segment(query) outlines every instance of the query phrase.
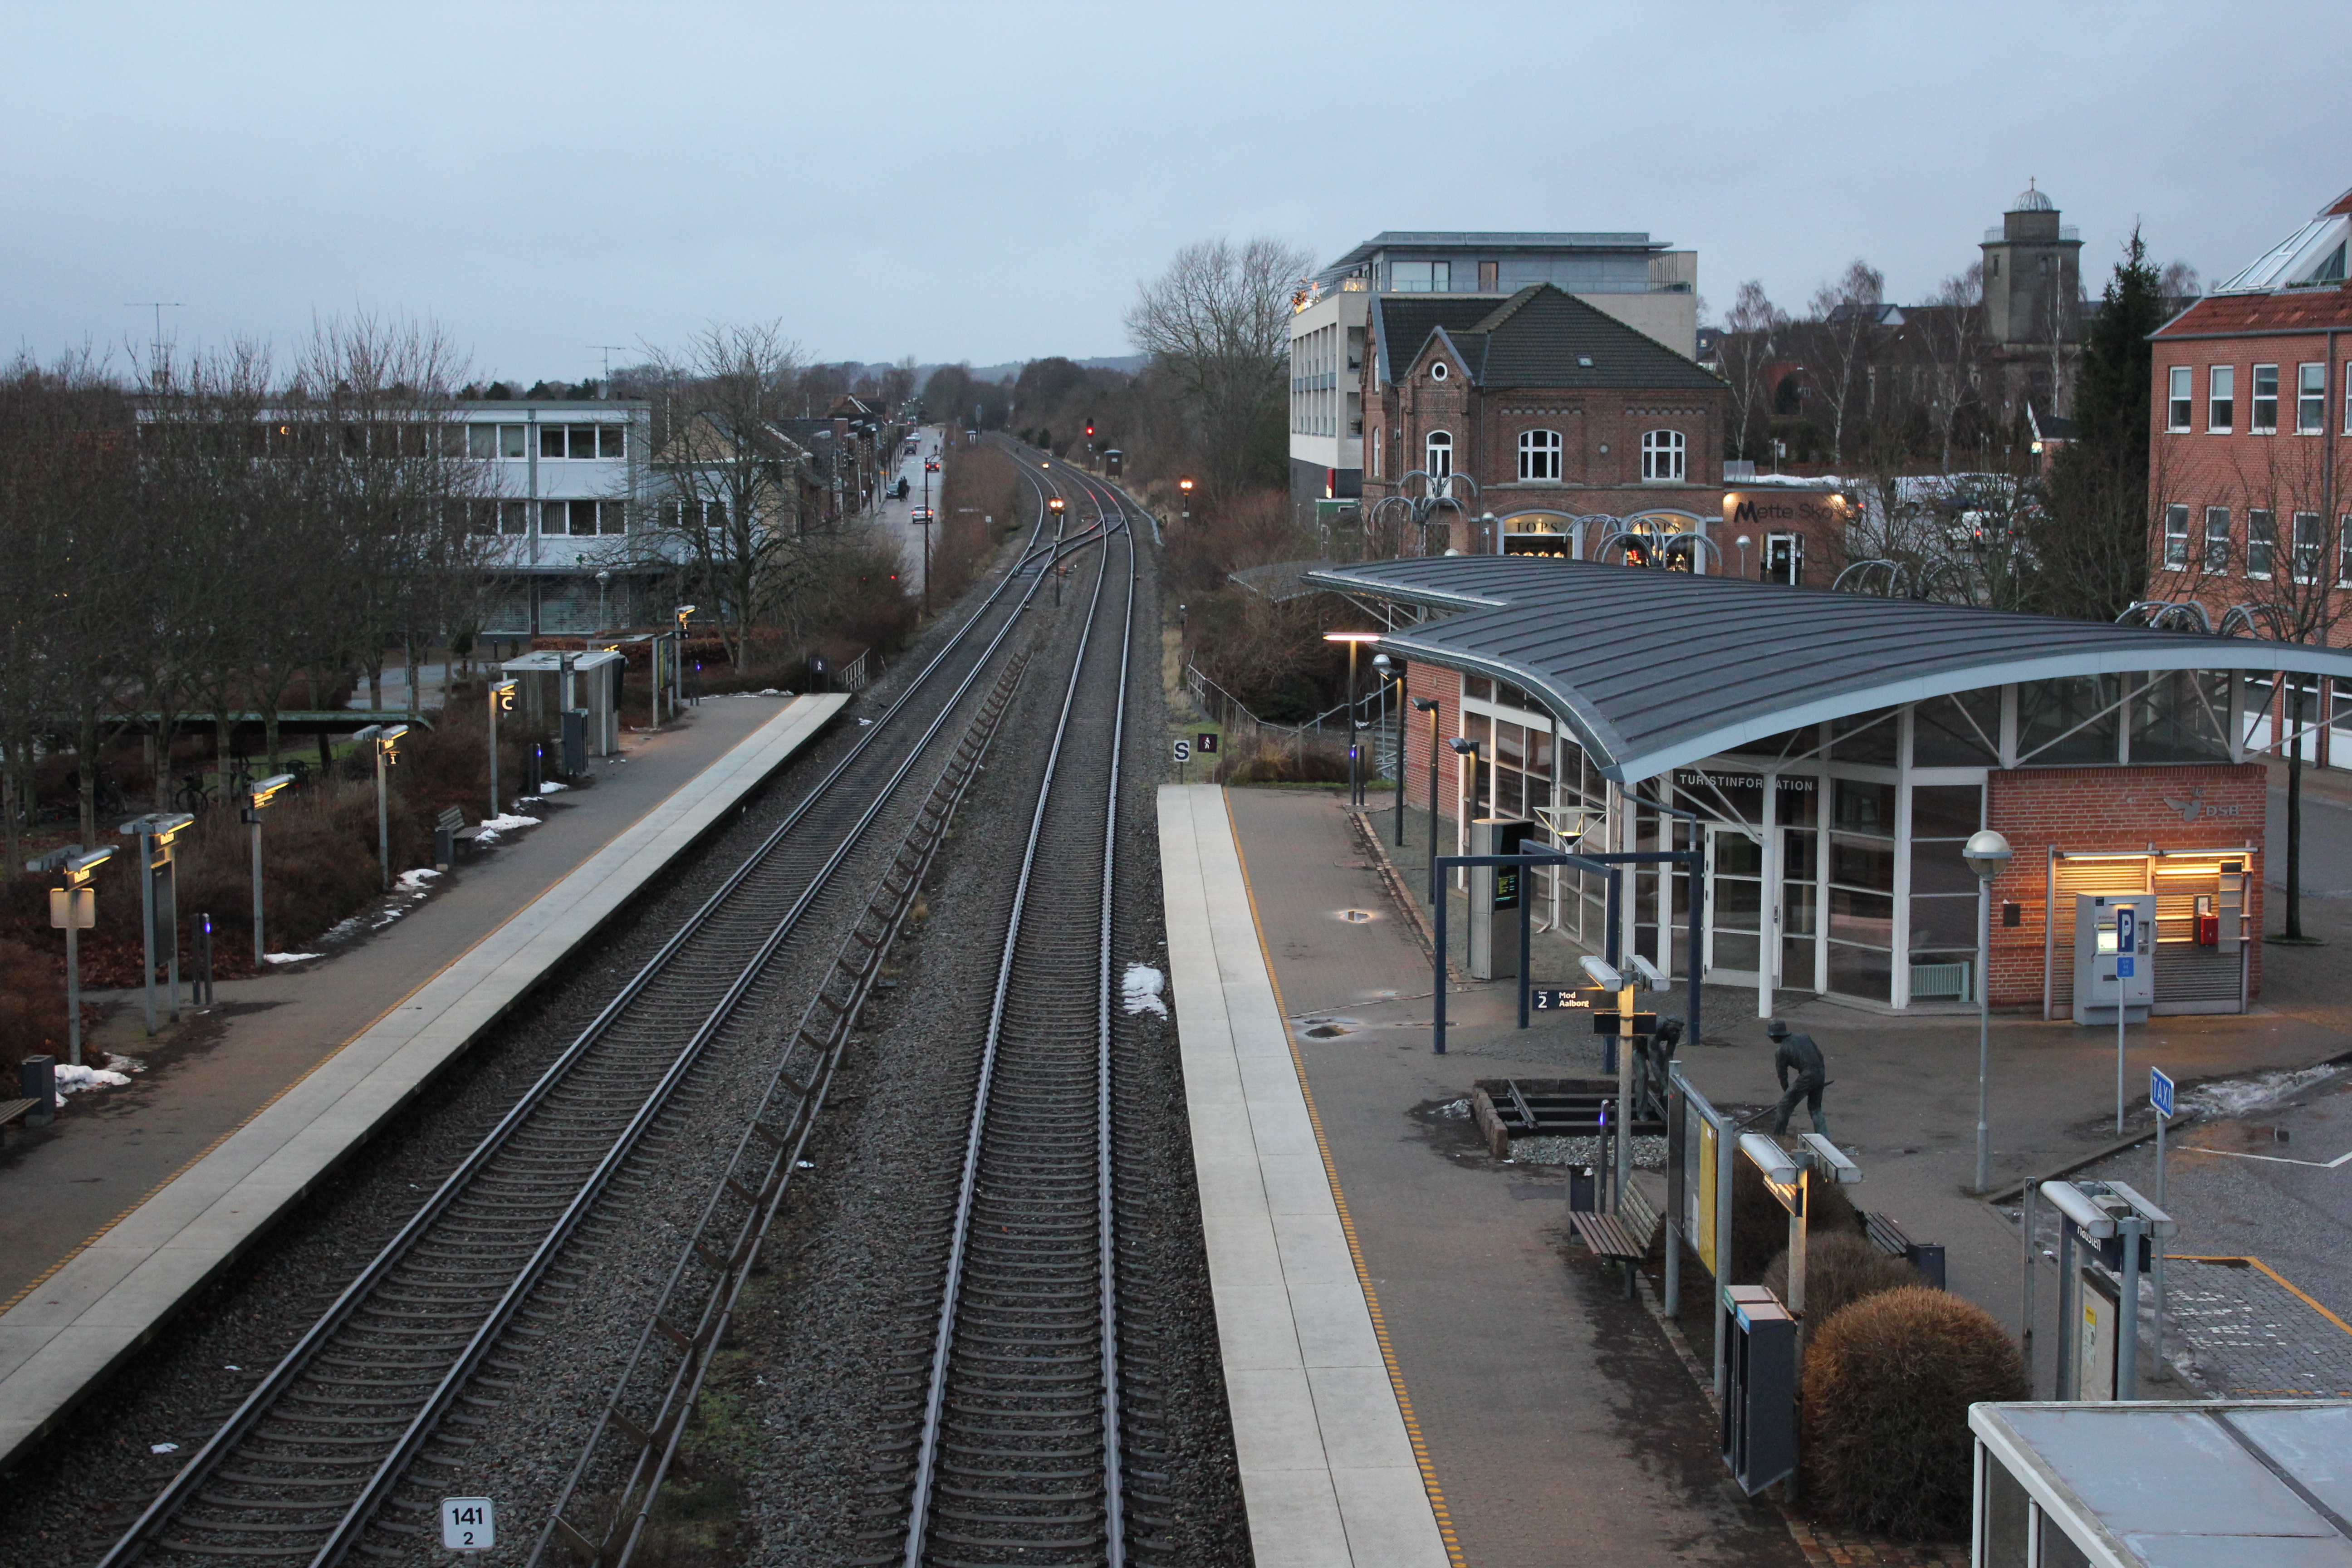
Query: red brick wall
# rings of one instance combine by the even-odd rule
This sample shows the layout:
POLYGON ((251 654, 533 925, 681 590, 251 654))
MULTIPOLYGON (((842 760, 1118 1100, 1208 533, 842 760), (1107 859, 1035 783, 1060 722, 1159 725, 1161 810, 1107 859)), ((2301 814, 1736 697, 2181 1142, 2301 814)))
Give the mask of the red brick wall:
POLYGON ((1418 663, 1408 665, 1404 737, 1407 806, 1425 811, 1429 804, 1428 773, 1431 749, 1430 716, 1412 710, 1409 704, 1412 699, 1434 698, 1440 700, 1438 741, 1441 764, 1439 784, 1440 803, 1449 814, 1453 808, 1453 752, 1444 750, 1445 740, 1462 734, 1460 697, 1462 679, 1456 671, 1418 663))
MULTIPOLYGON (((2040 1006, 2042 993, 2044 931, 2051 847, 2071 851, 2198 850, 2245 845, 2264 848, 2268 771, 2259 763, 2231 766, 2032 769, 1990 773, 1987 825, 2009 837, 2015 858, 1990 889, 1996 906, 1990 960, 1993 1006, 2040 1006), (2002 927, 1997 910, 2003 900, 2021 905, 2022 925, 2002 927), (2200 813, 2192 823, 2173 802, 2193 800, 2200 813)), ((2249 930, 2256 934, 2251 960, 2252 994, 2260 994, 2263 866, 2249 880, 2249 930)), ((2062 975, 2056 983, 2062 994, 2071 994, 2071 978, 2062 975)))

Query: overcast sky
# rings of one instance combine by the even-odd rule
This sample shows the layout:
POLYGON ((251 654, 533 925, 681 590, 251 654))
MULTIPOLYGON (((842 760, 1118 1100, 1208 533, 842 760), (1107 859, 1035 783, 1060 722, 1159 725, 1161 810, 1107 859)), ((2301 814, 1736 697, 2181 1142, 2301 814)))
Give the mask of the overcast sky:
POLYGON ((47 357, 79 342, 145 342, 155 300, 183 348, 241 333, 289 342, 319 312, 361 308, 431 316, 469 348, 484 374, 567 379, 598 373, 604 345, 674 342, 710 321, 778 320, 815 357, 989 362, 1129 353, 1120 318, 1137 283, 1192 238, 1269 233, 1307 245, 1324 260, 1380 229, 1639 229, 1698 251, 1701 291, 1718 313, 1750 276, 1788 306, 1857 255, 1882 268, 1898 302, 1958 270, 2032 175, 2083 231, 2085 279, 2104 278, 2136 217, 2158 262, 2186 258, 2213 281, 2249 260, 2352 183, 2342 124, 2352 5, 1997 4, 1213 5, 603 4, 70 5, 1 2, 0 343, 47 357))

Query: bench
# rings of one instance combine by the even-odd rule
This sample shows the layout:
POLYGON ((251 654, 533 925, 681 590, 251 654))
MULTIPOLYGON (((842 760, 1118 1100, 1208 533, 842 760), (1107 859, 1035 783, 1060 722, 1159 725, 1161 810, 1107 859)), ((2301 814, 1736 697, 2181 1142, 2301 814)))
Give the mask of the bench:
POLYGON ((1601 1260, 1619 1262, 1624 1268, 1627 1296, 1633 1294, 1633 1271, 1647 1256, 1662 1222, 1659 1214, 1638 1184, 1629 1183, 1622 1194, 1620 1214, 1612 1215, 1572 1210, 1568 1216, 1572 1229, 1588 1248, 1601 1260))
POLYGON ((1910 1263, 1929 1287, 1938 1289, 1947 1289, 1946 1251, 1945 1245, 1913 1241, 1893 1218, 1880 1211, 1864 1215, 1864 1230, 1869 1240, 1882 1251, 1910 1263))
POLYGON ((5 1136, 5 1130, 10 1126, 29 1125, 27 1114, 40 1105, 41 1101, 33 1098, 13 1098, 0 1100, 0 1136, 5 1136))
POLYGON ((480 837, 483 830, 478 825, 467 826, 460 810, 453 806, 442 810, 437 816, 435 829, 436 868, 446 871, 454 864, 456 846, 459 843, 473 843, 480 837))

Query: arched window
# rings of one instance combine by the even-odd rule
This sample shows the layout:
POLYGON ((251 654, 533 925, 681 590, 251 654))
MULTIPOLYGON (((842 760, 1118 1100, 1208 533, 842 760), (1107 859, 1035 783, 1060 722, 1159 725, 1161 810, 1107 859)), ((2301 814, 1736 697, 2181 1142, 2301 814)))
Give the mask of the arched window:
POLYGON ((1556 480, 1560 478, 1562 438, 1559 433, 1552 430, 1528 430, 1519 434, 1517 445, 1518 457, 1517 476, 1520 480, 1556 480))
POLYGON ((1645 432, 1642 438, 1642 478, 1645 480, 1664 480, 1679 481, 1685 479, 1685 438, 1681 432, 1663 429, 1645 432))
POLYGON ((1438 430, 1430 432, 1425 442, 1425 471, 1434 478, 1443 479, 1453 474, 1453 438, 1448 431, 1438 430))

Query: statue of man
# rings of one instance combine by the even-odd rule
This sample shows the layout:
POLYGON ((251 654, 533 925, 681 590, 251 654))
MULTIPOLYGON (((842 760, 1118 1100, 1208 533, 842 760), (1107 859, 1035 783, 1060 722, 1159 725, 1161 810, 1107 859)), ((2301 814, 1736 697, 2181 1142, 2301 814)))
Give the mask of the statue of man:
POLYGON ((1785 1134, 1799 1100, 1806 1102, 1815 1132, 1827 1137, 1828 1130, 1822 1109, 1822 1096, 1826 1084, 1825 1063, 1817 1043, 1807 1034, 1792 1033, 1785 1021, 1776 1018, 1768 1025, 1767 1034, 1776 1044, 1774 1066, 1783 1094, 1776 1108, 1775 1134, 1785 1134))

